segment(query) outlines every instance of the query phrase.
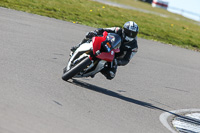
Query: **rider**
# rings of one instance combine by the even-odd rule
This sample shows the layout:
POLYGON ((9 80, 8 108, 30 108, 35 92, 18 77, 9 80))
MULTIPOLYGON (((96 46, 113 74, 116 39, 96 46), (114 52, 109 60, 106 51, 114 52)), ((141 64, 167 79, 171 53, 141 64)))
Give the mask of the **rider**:
POLYGON ((100 28, 94 31, 89 32, 86 34, 86 38, 84 38, 82 42, 77 46, 72 47, 71 50, 73 52, 82 44, 92 39, 92 37, 100 35, 102 35, 104 31, 107 31, 109 33, 114 33, 118 34, 121 38, 121 40, 120 53, 116 54, 115 60, 113 61, 112 65, 110 64, 107 65, 101 72, 106 78, 111 80, 112 79, 115 77, 116 69, 117 71, 117 66, 124 66, 128 64, 137 51, 138 47, 137 42, 137 35, 139 30, 138 26, 135 22, 131 21, 129 21, 124 24, 123 28, 118 27, 106 28, 100 28))

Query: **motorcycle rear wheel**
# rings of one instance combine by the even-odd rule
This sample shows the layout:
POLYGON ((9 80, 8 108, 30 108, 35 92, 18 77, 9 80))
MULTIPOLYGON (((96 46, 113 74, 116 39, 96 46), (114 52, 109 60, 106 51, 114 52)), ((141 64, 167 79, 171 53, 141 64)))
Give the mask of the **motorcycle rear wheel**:
POLYGON ((70 79, 74 76, 80 72, 85 68, 91 63, 91 61, 89 57, 87 57, 78 63, 73 67, 69 70, 64 73, 62 77, 63 80, 66 81, 70 79))

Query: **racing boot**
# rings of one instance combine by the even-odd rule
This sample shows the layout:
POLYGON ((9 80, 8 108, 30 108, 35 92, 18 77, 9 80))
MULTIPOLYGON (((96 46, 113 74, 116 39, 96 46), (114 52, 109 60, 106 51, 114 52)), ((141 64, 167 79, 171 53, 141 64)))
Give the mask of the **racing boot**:
POLYGON ((76 46, 71 47, 71 49, 69 50, 71 50, 70 54, 70 58, 76 50, 81 44, 79 44, 76 46))
POLYGON ((115 76, 115 74, 117 70, 117 61, 116 58, 113 62, 113 65, 110 64, 102 70, 101 71, 101 72, 107 79, 112 80, 115 76))
POLYGON ((73 46, 70 50, 72 50, 70 51, 74 53, 76 49, 81 45, 79 44, 77 46, 73 46))
POLYGON ((89 39, 85 38, 80 42, 82 43, 77 44, 79 45, 74 46, 70 49, 71 51, 70 56, 74 55, 73 54, 79 46, 80 46, 84 43, 88 41, 88 40, 89 39))
POLYGON ((106 68, 108 69, 104 68, 105 69, 101 70, 101 72, 107 79, 112 80, 115 76, 116 70, 113 71, 113 70, 106 68))

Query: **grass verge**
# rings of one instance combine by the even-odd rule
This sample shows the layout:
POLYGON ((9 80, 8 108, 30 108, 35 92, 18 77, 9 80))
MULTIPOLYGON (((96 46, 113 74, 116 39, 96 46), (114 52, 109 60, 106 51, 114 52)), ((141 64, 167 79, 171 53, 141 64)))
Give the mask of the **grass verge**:
POLYGON ((178 46, 195 50, 200 51, 200 26, 188 21, 182 20, 177 20, 172 17, 166 18, 151 14, 125 9, 123 9, 106 5, 90 0, 0 0, 0 6, 13 9, 41 15, 55 18, 81 24, 90 26, 98 28, 101 27, 123 26, 124 22, 131 20, 134 20, 138 24, 140 29, 139 33, 139 37, 153 40, 158 41, 169 44, 177 45, 178 46))

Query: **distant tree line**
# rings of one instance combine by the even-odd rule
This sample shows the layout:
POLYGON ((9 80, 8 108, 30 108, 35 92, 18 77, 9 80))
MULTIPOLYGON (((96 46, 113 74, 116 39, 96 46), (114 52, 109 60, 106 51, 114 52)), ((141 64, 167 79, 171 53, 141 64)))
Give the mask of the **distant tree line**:
POLYGON ((154 1, 152 0, 139 0, 145 2, 152 4, 151 3, 154 1))

